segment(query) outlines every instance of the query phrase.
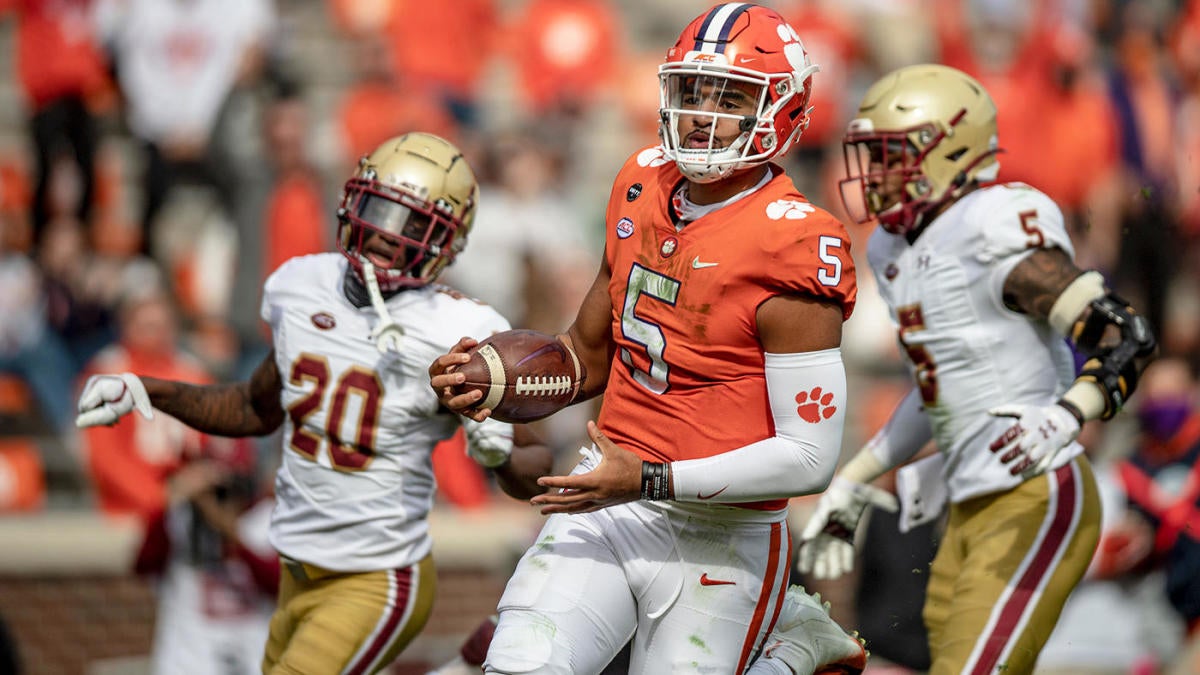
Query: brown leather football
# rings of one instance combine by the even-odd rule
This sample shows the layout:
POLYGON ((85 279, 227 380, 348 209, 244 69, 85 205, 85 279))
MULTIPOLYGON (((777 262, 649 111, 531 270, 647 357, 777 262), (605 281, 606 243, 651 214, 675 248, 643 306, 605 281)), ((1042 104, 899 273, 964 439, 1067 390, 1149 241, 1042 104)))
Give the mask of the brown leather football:
POLYGON ((477 389, 484 393, 478 407, 492 409, 491 418, 512 423, 531 422, 548 416, 567 406, 574 398, 584 378, 584 368, 572 352, 552 335, 538 331, 518 329, 497 333, 482 341, 469 352, 471 359, 457 369, 466 376, 466 381, 456 389, 462 394, 477 389))

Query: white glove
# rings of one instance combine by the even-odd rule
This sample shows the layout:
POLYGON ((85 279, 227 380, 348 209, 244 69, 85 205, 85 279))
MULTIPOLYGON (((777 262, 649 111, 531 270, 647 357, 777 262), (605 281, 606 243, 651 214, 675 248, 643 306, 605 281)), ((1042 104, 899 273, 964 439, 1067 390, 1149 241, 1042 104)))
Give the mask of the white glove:
POLYGON ((894 513, 899 507, 896 497, 890 493, 870 485, 835 477, 820 498, 813 514, 809 519, 801 535, 801 547, 799 553, 798 567, 802 573, 812 573, 816 579, 835 579, 852 570, 854 561, 854 533, 863 514, 868 506, 874 506, 894 513))
POLYGON ((1033 406, 1014 404, 994 408, 988 411, 993 416, 1017 418, 1017 422, 990 445, 991 451, 997 454, 1002 463, 1011 466, 1010 473, 1028 478, 1041 474, 1051 467, 1057 454, 1080 434, 1080 423, 1073 414, 1061 405, 1033 406))
POLYGON ((114 424, 123 416, 135 409, 147 420, 153 419, 153 410, 147 392, 139 377, 131 373, 124 373, 117 375, 94 375, 87 380, 78 402, 78 413, 75 423, 78 428, 114 424))
POLYGON ((513 449, 511 425, 493 420, 486 420, 481 423, 468 419, 464 419, 464 427, 467 440, 466 447, 467 454, 477 463, 486 468, 496 468, 508 461, 513 449))

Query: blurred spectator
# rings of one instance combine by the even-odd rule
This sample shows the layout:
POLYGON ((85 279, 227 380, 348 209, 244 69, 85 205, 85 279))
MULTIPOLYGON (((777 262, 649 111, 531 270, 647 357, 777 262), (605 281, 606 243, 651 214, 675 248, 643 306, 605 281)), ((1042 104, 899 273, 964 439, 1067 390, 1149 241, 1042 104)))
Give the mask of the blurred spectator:
POLYGON ((1141 431, 1139 444, 1133 457, 1120 465, 1120 476, 1132 510, 1144 517, 1153 528, 1152 562, 1165 570, 1167 600, 1187 627, 1189 646, 1178 671, 1193 673, 1200 660, 1200 394, 1195 373, 1182 358, 1163 358, 1144 374, 1139 391, 1136 411, 1141 431))
POLYGON ((1189 0, 1182 15, 1174 25, 1170 40, 1172 60, 1182 91, 1182 98, 1178 108, 1175 135, 1175 173, 1179 185, 1180 213, 1181 259, 1160 342, 1169 350, 1195 355, 1195 366, 1200 367, 1200 313, 1200 1, 1189 0))
POLYGON ((115 337, 113 330, 113 310, 123 283, 121 266, 105 264, 92 251, 83 224, 71 217, 61 217, 51 222, 43 233, 38 262, 43 274, 48 302, 47 318, 54 330, 63 340, 70 354, 72 373, 78 372, 89 359, 115 337))
MULTIPOLYGON (((179 468, 185 458, 199 456, 203 440, 202 436, 166 414, 156 413, 151 421, 132 414, 113 425, 90 427, 81 432, 85 462, 101 510, 108 514, 135 514, 148 525, 163 512, 167 503, 167 478, 179 468)), ((178 327, 176 311, 169 296, 153 289, 136 289, 121 303, 119 315, 119 339, 95 357, 84 373, 128 372, 195 383, 208 383, 210 378, 207 372, 177 347, 178 327)))
POLYGON ((492 137, 481 174, 481 200, 468 247, 446 271, 447 283, 489 303, 515 324, 546 331, 562 330, 573 317, 573 311, 596 273, 589 261, 590 247, 584 218, 561 193, 563 182, 561 149, 527 129, 492 137))
POLYGON ((439 2, 428 0, 392 0, 385 28, 395 70, 407 92, 427 92, 435 96, 452 115, 458 125, 473 128, 479 123, 477 107, 482 74, 496 52, 499 27, 494 0, 457 0, 453 2, 439 2))
POLYGON ((28 385, 46 422, 55 432, 70 429, 73 411, 74 378, 76 371, 67 347, 52 328, 49 322, 41 272, 28 256, 14 249, 12 220, 0 216, 0 372, 15 374, 28 385))
POLYGON ((1161 20, 1146 3, 1128 3, 1115 15, 1116 29, 1113 66, 1109 74, 1111 96, 1119 124, 1120 153, 1125 177, 1118 189, 1123 198, 1119 222, 1119 258, 1112 272, 1114 288, 1139 306, 1158 330, 1166 324, 1166 307, 1169 283, 1179 266, 1179 241, 1173 206, 1178 185, 1174 173, 1176 94, 1170 80, 1157 21, 1161 20))
POLYGON ((389 53, 388 36, 379 32, 367 32, 355 37, 349 47, 352 55, 353 71, 350 84, 346 87, 336 115, 342 137, 342 154, 349 170, 361 157, 389 138, 417 129, 453 140, 458 134, 455 120, 437 98, 424 88, 407 83, 397 74, 396 65, 389 53))
POLYGON ((15 45, 16 74, 29 116, 29 127, 36 163, 36 187, 31 210, 35 242, 40 242, 42 230, 55 215, 70 215, 85 223, 89 221, 94 197, 94 168, 98 137, 95 115, 111 107, 113 88, 109 79, 107 61, 95 38, 90 16, 93 0, 14 0, 17 23, 15 45), (66 213, 54 213, 49 194, 52 168, 56 166, 55 159, 65 152, 71 156, 81 187, 75 203, 67 206, 66 213))
POLYGON ((510 41, 505 48, 515 63, 525 105, 531 115, 543 124, 551 119, 568 124, 579 120, 596 100, 609 92, 620 51, 620 16, 610 2, 603 0, 527 0, 513 21, 512 29, 505 32, 510 41))
POLYGON ((797 170, 793 177, 802 193, 815 197, 820 193, 821 171, 832 148, 837 150, 835 158, 841 169, 840 143, 850 112, 846 107, 852 96, 853 73, 863 55, 858 33, 842 6, 825 0, 794 0, 780 12, 799 33, 812 62, 821 68, 815 77, 810 105, 815 111, 809 126, 797 141, 796 149, 788 155, 788 160, 797 170))
POLYGON ((258 674, 279 578, 279 560, 266 535, 274 500, 261 492, 251 440, 209 437, 203 457, 188 462, 168 478, 166 507, 152 518, 136 562, 138 573, 158 575, 158 605, 150 670, 157 675, 258 674))
POLYGON ((960 69, 977 78, 996 102, 998 135, 1003 141, 1004 154, 1000 158, 1002 181, 1022 181, 1038 185, 1038 169, 1050 153, 1045 139, 1029 131, 1038 128, 1046 111, 1046 100, 1050 90, 1049 65, 1052 58, 1053 33, 1056 26, 1051 0, 1028 0, 1016 3, 988 2, 967 2, 963 0, 934 0, 935 24, 940 52, 938 62, 960 69))
POLYGON ((266 244, 260 272, 259 285, 284 262, 293 257, 323 252, 331 247, 333 224, 327 219, 318 172, 308 159, 307 152, 310 129, 307 110, 300 96, 287 94, 274 101, 267 110, 264 133, 267 146, 267 156, 274 174, 274 185, 270 193, 264 219, 266 244))
POLYGON ((267 39, 275 21, 272 0, 100 0, 99 21, 102 36, 113 55, 130 131, 144 148, 142 229, 144 253, 157 253, 155 219, 173 186, 180 182, 194 182, 215 187, 226 209, 232 212, 231 197, 234 187, 227 184, 228 173, 213 165, 209 142, 221 110, 235 85, 261 75, 267 39))

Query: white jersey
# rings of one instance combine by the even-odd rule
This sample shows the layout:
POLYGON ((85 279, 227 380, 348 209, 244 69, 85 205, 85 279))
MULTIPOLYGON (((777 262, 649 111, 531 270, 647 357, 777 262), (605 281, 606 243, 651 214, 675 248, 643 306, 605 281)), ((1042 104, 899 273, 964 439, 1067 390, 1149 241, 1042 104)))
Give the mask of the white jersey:
MULTIPOLYGON (((988 186, 967 194, 934 220, 911 245, 905 238, 877 228, 868 242, 868 258, 880 292, 900 333, 900 339, 931 424, 936 443, 946 457, 944 473, 951 502, 1013 487, 1021 482, 989 449, 989 444, 1014 423, 1012 418, 991 416, 986 411, 1000 404, 1053 404, 1074 378, 1075 368, 1068 344, 1044 321, 1036 321, 1003 305, 1003 285, 1009 272, 1034 249, 1057 247, 1073 257, 1073 249, 1058 206, 1042 192, 1021 183, 988 186)), ((1057 457, 1055 469, 1083 451, 1076 442, 1057 457)))
MULTIPOLYGON (((428 382, 428 365, 465 335, 481 339, 511 326, 495 309, 438 285, 403 291, 387 300, 388 311, 404 331, 400 353, 380 354, 369 335, 380 319, 370 305, 357 309, 345 296, 342 282, 349 263, 340 253, 324 253, 291 259, 270 276, 264 288, 262 315, 272 329, 276 362, 283 383, 282 406, 286 412, 282 440, 282 461, 276 479, 276 506, 270 530, 271 543, 283 556, 331 570, 352 572, 400 568, 420 561, 432 549, 427 522, 435 487, 430 455, 436 443, 451 436, 463 419, 442 409, 428 382)), ((501 425, 511 437, 511 426, 490 419, 484 424, 501 425)))

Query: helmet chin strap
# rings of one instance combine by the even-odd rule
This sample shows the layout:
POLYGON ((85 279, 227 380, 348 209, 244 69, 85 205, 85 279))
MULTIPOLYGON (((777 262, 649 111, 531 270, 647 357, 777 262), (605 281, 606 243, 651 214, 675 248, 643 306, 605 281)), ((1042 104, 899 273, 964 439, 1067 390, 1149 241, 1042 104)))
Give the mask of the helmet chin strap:
POLYGON ((372 305, 381 320, 373 330, 371 334, 380 353, 386 355, 389 351, 400 353, 400 341, 404 335, 402 327, 396 323, 387 309, 376 275, 374 265, 365 258, 361 260, 364 280, 372 305))

